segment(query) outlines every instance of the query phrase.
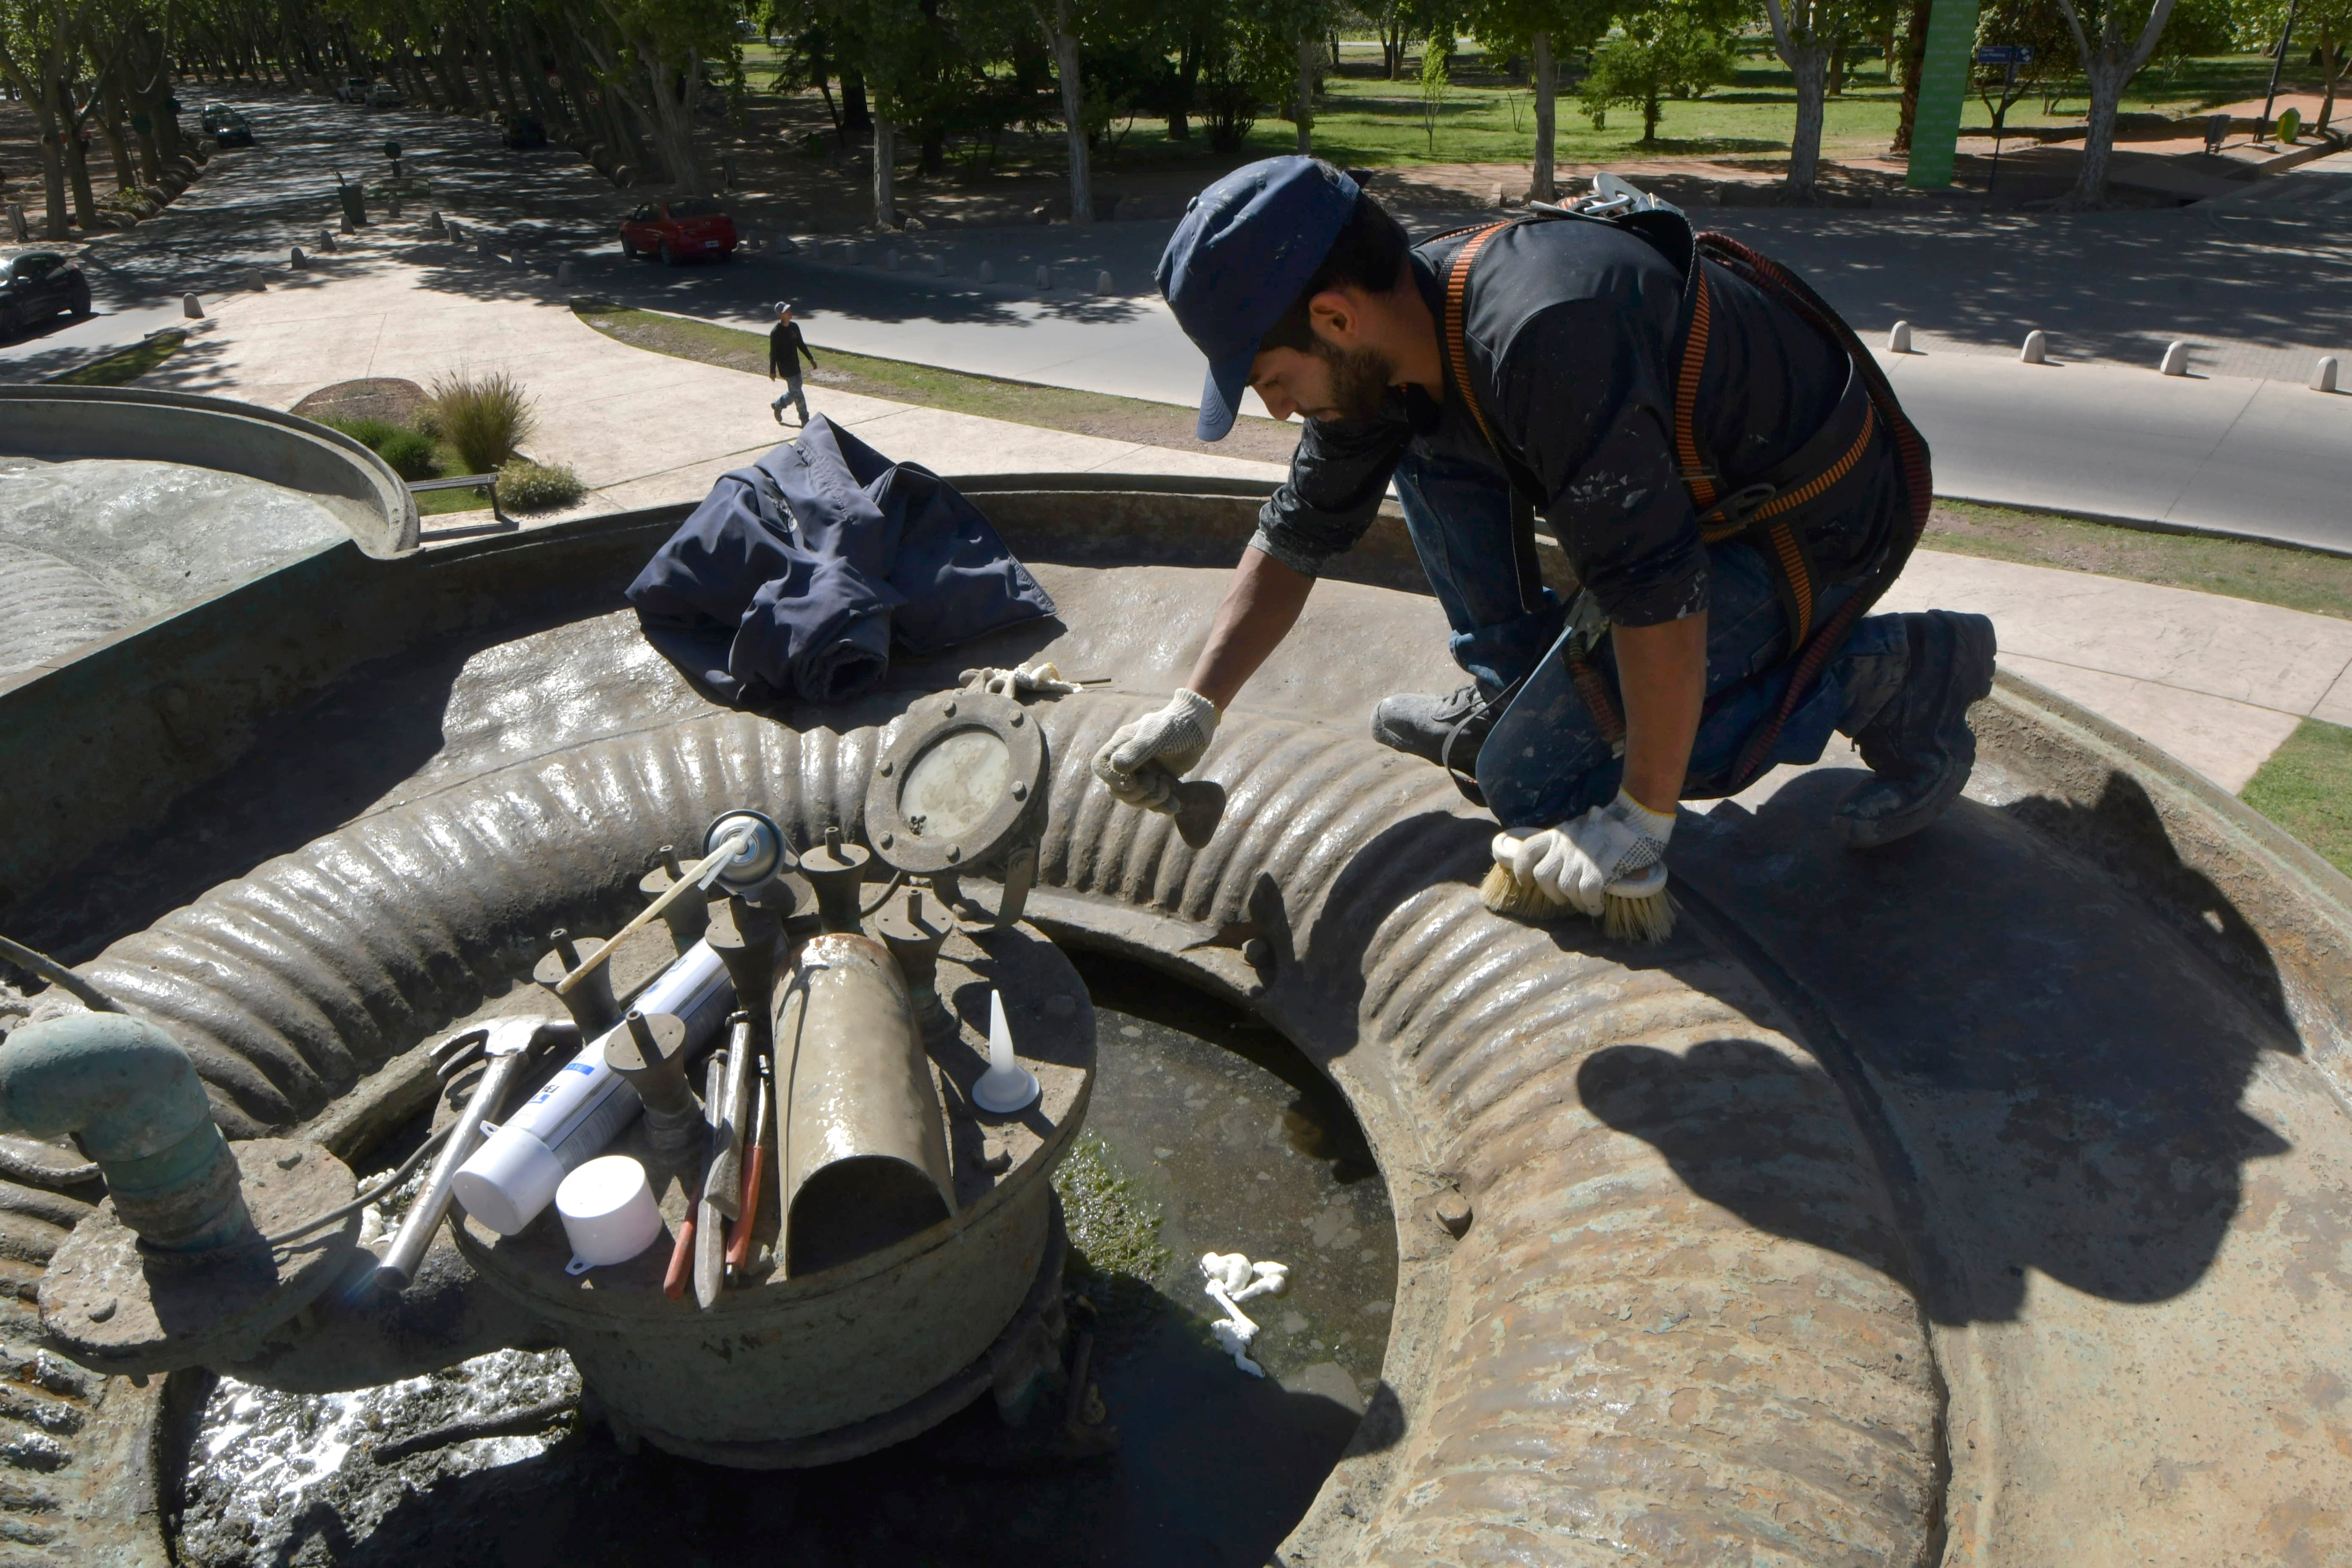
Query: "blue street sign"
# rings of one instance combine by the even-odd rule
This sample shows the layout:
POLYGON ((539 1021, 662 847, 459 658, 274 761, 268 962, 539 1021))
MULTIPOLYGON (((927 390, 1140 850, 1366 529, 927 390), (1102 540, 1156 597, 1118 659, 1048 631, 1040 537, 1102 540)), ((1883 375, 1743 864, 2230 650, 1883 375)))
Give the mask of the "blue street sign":
POLYGON ((1975 63, 1986 66, 2011 66, 2031 64, 2035 57, 2032 46, 1980 46, 1975 49, 1975 63))

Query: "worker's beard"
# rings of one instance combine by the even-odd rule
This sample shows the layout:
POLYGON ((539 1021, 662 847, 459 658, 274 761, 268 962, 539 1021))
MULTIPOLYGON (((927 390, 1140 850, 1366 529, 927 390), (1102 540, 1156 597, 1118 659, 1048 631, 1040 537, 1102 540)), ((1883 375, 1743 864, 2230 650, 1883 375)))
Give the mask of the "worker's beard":
POLYGON ((1388 356, 1374 349, 1344 350, 1317 340, 1313 350, 1329 369, 1331 376, 1331 406, 1315 413, 1318 419, 1348 422, 1368 422, 1380 416, 1395 376, 1388 356))

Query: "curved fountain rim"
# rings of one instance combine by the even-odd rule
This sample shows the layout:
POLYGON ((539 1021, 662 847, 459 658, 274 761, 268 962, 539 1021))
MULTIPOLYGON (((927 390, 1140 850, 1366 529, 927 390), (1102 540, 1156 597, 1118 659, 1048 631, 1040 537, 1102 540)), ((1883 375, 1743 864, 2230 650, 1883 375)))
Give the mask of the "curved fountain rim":
MULTIPOLYGON (((326 448, 361 475, 370 497, 345 496, 368 507, 383 524, 370 538, 353 531, 352 540, 369 555, 385 560, 415 551, 419 544, 419 520, 415 500, 404 482, 380 455, 352 437, 315 421, 258 405, 202 395, 148 388, 29 384, 0 387, 0 432, 18 431, 15 437, 0 435, 0 449, 12 455, 64 460, 96 458, 139 458, 144 454, 117 448, 128 444, 118 439, 95 451, 75 444, 51 444, 40 451, 22 437, 23 420, 5 417, 8 404, 108 405, 222 419, 268 427, 275 437, 326 448)), ((244 475, 306 493, 320 493, 268 470, 247 442, 223 440, 201 459, 184 455, 159 459, 244 475)))
MULTIPOLYGON (((2099 781, 2127 774, 2155 799, 2162 830, 2147 841, 2112 837, 2101 847, 2121 855, 2134 891, 2152 904, 2162 900, 2165 868, 2187 863, 2226 881, 2249 923, 2306 999, 2318 999, 2340 1020, 2351 1014, 2352 882, 2255 811, 2176 759, 2031 680, 2005 671, 1983 707, 1984 754, 2032 792, 2095 802, 2099 781)), ((1133 494, 1246 499, 1237 489, 1171 477, 1142 485, 1125 476, 996 477, 952 481, 980 495, 1021 493, 1133 494)), ((1038 918, 1119 948, 1141 925, 1170 926, 1173 917, 1095 894, 1040 888, 1038 918)), ((556 551, 600 533, 672 521, 690 509, 683 507, 582 517, 540 530, 430 552, 436 563, 520 551, 556 551)), ((1250 978, 1223 953, 1162 955, 1163 965, 1248 1005, 1250 978)), ((1392 1172, 1382 1171, 1402 1224, 1415 1196, 1408 1172, 1392 1172)), ((1308 1519, 1339 1531, 1337 1470, 1308 1519)), ((1371 1112, 1343 1080, 1339 1087, 1370 1127, 1371 1112)), ((231 622, 225 634, 257 636, 260 628, 231 622)), ((415 570, 418 562, 383 563, 383 570, 415 570)), ((500 770, 491 769, 444 787, 476 782, 500 770)), ((1401 1277, 1398 1307, 1402 1324, 1407 1287, 1401 1277)), ((2321 1069, 2340 1077, 2339 1069, 2323 1056, 2321 1069)))

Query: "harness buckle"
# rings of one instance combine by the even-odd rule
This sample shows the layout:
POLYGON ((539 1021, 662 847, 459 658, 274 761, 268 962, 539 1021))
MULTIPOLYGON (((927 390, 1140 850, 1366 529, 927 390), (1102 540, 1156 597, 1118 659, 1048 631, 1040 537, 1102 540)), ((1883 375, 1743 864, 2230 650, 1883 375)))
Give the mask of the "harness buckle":
POLYGON ((1725 497, 1699 518, 1702 526, 1724 526, 1736 529, 1744 523, 1748 517, 1779 493, 1778 487, 1769 482, 1758 481, 1748 485, 1725 497))

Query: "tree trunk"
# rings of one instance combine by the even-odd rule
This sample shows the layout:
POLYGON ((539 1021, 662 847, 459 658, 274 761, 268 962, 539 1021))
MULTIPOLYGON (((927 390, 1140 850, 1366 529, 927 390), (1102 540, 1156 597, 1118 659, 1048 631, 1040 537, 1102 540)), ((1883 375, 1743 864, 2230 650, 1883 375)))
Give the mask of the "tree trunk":
POLYGON ((1818 44, 1803 44, 1785 51, 1783 58, 1791 68, 1797 93, 1797 110, 1785 191, 1792 201, 1806 202, 1813 198, 1824 112, 1825 85, 1832 50, 1818 44))
POLYGON ((1318 51, 1317 41, 1310 36, 1301 36, 1297 46, 1297 101, 1293 118, 1297 133, 1296 152, 1301 156, 1311 155, 1314 110, 1314 89, 1316 58, 1318 51))
POLYGON ((1847 69, 1848 38, 1842 26, 1832 45, 1828 65, 1825 90, 1828 96, 1842 96, 1847 69))
POLYGON ((1890 152, 1906 154, 1910 152, 1917 106, 1919 79, 1924 56, 1932 0, 1911 0, 1906 35, 1903 49, 1902 94, 1898 128, 1890 152))
POLYGON ((1069 29, 1071 7, 1067 0, 1056 0, 1050 40, 1060 86, 1066 131, 1071 189, 1071 222, 1090 225, 1093 221, 1090 162, 1084 122, 1084 105, 1079 38, 1069 29))
POLYGON ((124 132, 121 100, 118 88, 110 81, 104 89, 99 120, 115 170, 118 192, 135 189, 140 182, 124 132))
POLYGON ((1202 43, 1196 31, 1188 35, 1181 48, 1179 64, 1180 88, 1176 107, 1169 119, 1169 137, 1176 141, 1189 141, 1191 136, 1188 112, 1195 99, 1201 66, 1202 43))
POLYGON ((1662 113, 1661 85, 1654 79, 1646 89, 1643 106, 1644 128, 1642 142, 1645 145, 1654 144, 1656 129, 1662 113))
POLYGON ((1538 31, 1532 35, 1531 65, 1535 143, 1530 195, 1536 200, 1556 201, 1555 174, 1555 145, 1557 71, 1549 32, 1538 31))
POLYGON ((898 220, 894 198, 894 181, 896 151, 896 126, 888 119, 877 116, 874 121, 873 148, 873 171, 874 223, 877 228, 896 228, 898 220))
POLYGON ((56 86, 54 72, 45 72, 37 99, 37 117, 40 133, 44 192, 46 204, 45 237, 54 241, 67 241, 69 230, 61 119, 55 100, 56 86))
POLYGON ((97 205, 90 182, 86 152, 83 145, 86 111, 77 108, 70 86, 60 82, 62 143, 76 217, 86 232, 95 234, 99 229, 97 205))
POLYGON ((2055 0, 2073 34, 2086 79, 2090 100, 2083 159, 2076 185, 2061 205, 2071 211, 2104 206, 2105 176, 2121 93, 2129 81, 2147 62, 2172 11, 2176 0, 2153 0, 2148 18, 2135 44, 2126 49, 2120 32, 2121 18, 2111 12, 2104 20, 2095 47, 2072 0, 2055 0))
POLYGON ((2105 205, 2105 185, 2121 92, 2127 76, 2119 68, 2119 63, 2102 60, 2086 68, 2090 100, 2083 156, 2076 184, 2068 199, 2068 205, 2090 209, 2105 205))
POLYGON ((841 73, 845 120, 846 132, 852 135, 862 134, 873 129, 874 121, 870 111, 866 87, 862 74, 845 66, 841 73))

